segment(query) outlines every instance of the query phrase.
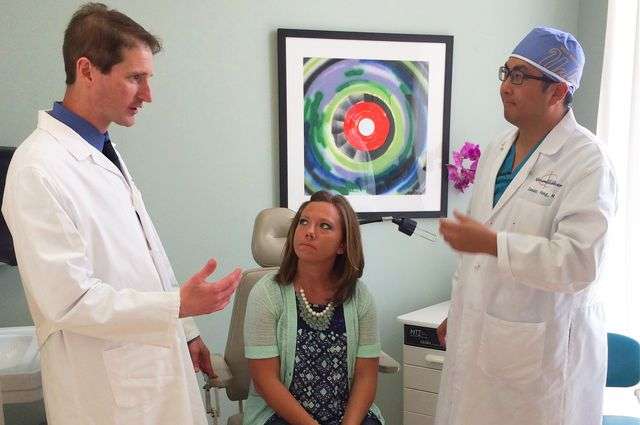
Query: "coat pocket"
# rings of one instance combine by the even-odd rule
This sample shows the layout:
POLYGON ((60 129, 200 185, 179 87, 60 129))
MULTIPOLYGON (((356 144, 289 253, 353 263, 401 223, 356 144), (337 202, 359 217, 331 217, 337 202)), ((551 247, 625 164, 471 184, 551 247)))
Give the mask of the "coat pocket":
POLYGON ((548 220, 553 218, 551 206, 547 206, 532 202, 523 198, 515 198, 515 208, 512 214, 510 230, 518 233, 536 236, 547 236, 549 229, 549 225, 548 220))
POLYGON ((175 383, 175 369, 172 359, 172 348, 130 343, 113 349, 103 351, 103 358, 109 382, 116 404, 124 408, 144 405, 154 401, 160 393, 166 392, 169 386, 175 383))
POLYGON ((544 350, 545 322, 535 323, 515 322, 507 321, 485 314, 485 318, 479 346, 479 364, 484 373, 492 377, 499 379, 508 385, 517 386, 524 386, 532 383, 540 377, 544 350))

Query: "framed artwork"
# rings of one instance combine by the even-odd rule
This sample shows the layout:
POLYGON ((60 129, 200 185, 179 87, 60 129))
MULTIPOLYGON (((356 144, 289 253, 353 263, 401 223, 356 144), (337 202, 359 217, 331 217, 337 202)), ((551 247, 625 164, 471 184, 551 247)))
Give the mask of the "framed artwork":
POLYGON ((415 217, 446 217, 447 205, 447 177, 446 164, 449 154, 449 130, 453 37, 444 35, 391 34, 278 29, 279 124, 280 146, 280 205, 295 210, 316 191, 325 190, 345 195, 361 219, 382 216, 415 217))

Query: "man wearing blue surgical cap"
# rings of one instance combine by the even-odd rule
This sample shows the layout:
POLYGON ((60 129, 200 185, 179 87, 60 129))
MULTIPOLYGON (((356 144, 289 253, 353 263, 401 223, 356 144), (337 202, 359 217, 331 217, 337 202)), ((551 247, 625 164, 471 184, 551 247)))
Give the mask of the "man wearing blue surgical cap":
POLYGON ((442 220, 439 227, 443 237, 461 256, 453 281, 451 306, 448 317, 437 331, 447 351, 435 424, 440 425, 601 425, 602 400, 606 377, 607 343, 602 307, 595 290, 600 270, 607 231, 616 207, 616 188, 611 165, 599 140, 589 131, 577 123, 571 107, 574 92, 578 89, 584 63, 584 54, 580 45, 571 34, 551 28, 540 27, 532 30, 516 47, 498 72, 505 119, 515 126, 486 149, 480 160, 468 215, 455 212, 455 218, 442 220))

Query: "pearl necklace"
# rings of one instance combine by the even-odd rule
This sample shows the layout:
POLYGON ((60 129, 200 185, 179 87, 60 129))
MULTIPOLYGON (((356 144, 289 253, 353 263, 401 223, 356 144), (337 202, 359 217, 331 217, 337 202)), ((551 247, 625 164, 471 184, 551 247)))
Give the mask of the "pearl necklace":
POLYGON ((332 311, 333 303, 329 302, 325 307, 323 311, 319 312, 313 310, 311 306, 306 297, 304 289, 300 287, 299 291, 306 309, 311 315, 320 318, 328 314, 332 311))
POLYGON ((322 312, 318 312, 313 309, 307 299, 303 289, 300 287, 298 292, 296 292, 296 297, 298 300, 298 310, 303 321, 313 329, 321 331, 327 330, 332 320, 335 309, 333 302, 329 302, 322 312))

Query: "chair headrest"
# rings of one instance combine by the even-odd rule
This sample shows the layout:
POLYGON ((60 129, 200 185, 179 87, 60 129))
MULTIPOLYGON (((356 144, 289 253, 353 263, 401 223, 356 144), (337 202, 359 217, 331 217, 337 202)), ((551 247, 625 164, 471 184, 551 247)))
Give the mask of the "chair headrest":
POLYGON ((255 260, 261 267, 269 267, 280 266, 287 235, 295 212, 286 208, 268 208, 260 212, 255 219, 252 240, 252 253, 255 260))

